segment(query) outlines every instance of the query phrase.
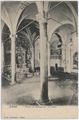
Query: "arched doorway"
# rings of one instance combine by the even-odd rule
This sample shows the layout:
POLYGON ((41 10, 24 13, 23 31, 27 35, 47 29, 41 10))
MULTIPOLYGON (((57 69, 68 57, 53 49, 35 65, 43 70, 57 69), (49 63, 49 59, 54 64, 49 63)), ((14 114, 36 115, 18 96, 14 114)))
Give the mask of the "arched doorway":
POLYGON ((3 67, 2 74, 2 85, 9 84, 7 83, 11 81, 11 44, 10 31, 8 26, 4 23, 4 25, 2 31, 2 45, 1 45, 3 48, 2 53, 3 51, 2 56, 3 59, 2 64, 3 64, 2 67, 3 67), (7 80, 8 80, 8 81, 7 82, 7 80))
POLYGON ((62 61, 62 40, 59 34, 58 33, 54 33, 51 38, 50 45, 50 55, 51 69, 51 73, 54 71, 60 71, 62 66, 61 67, 62 61))
MULTIPOLYGON (((38 22, 31 19, 24 19, 19 26, 17 32, 17 36, 16 45, 17 51, 16 49, 17 53, 16 59, 17 61, 17 68, 16 68, 17 70, 21 69, 22 73, 23 76, 24 74, 24 70, 26 74, 26 76, 33 75, 33 73, 35 70, 35 43, 36 41, 39 37, 39 29, 38 22)), ((16 73, 19 74, 19 73, 20 72, 16 73)))

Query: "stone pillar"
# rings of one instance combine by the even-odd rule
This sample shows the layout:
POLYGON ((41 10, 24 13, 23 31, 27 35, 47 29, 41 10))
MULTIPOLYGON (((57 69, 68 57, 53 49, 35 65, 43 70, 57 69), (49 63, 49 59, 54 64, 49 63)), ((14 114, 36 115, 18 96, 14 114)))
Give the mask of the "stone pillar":
POLYGON ((73 71, 73 50, 72 49, 73 49, 71 45, 71 71, 72 73, 73 71))
POLYGON ((50 77, 51 76, 50 71, 50 43, 48 41, 48 77, 50 77))
POLYGON ((66 52, 67 65, 67 72, 70 73, 71 73, 72 69, 72 41, 70 39, 68 43, 67 42, 66 50, 67 54, 66 52))
POLYGON ((67 43, 66 48, 66 50, 67 54, 66 52, 67 56, 66 54, 67 64, 67 72, 70 73, 71 73, 72 64, 71 66, 72 60, 71 56, 72 54, 72 39, 70 35, 67 35, 68 38, 67 41, 66 45, 67 43))
POLYGON ((78 52, 78 37, 76 32, 72 34, 72 43, 71 52, 72 50, 71 57, 71 70, 73 73, 73 65, 74 67, 73 60, 73 56, 75 52, 78 52))
POLYGON ((72 65, 73 61, 72 56, 72 43, 70 43, 70 74, 72 71, 72 65))
POLYGON ((70 64, 71 60, 71 53, 70 49, 71 51, 70 47, 70 43, 67 47, 67 57, 66 55, 67 59, 67 72, 70 73, 71 69, 70 70, 71 66, 71 62, 70 64))
POLYGON ((15 43, 16 35, 12 34, 10 35, 11 41, 11 85, 15 84, 15 80, 16 68, 16 44, 15 43))
POLYGON ((66 48, 64 47, 66 47, 63 43, 62 46, 62 67, 64 67, 64 73, 66 70, 66 48))
POLYGON ((2 40, 1 42, 1 72, 3 75, 4 65, 4 45, 2 40))
POLYGON ((35 67, 35 47, 36 46, 32 45, 32 53, 31 64, 32 70, 34 73, 35 67))
POLYGON ((40 35, 40 82, 41 88, 40 86, 41 90, 41 101, 43 102, 47 102, 48 100, 48 44, 47 29, 47 21, 45 20, 46 19, 42 17, 44 16, 40 15, 39 21, 40 35))
POLYGON ((66 34, 64 34, 64 42, 65 40, 64 45, 64 58, 65 56, 64 65, 64 72, 67 72, 67 67, 68 65, 67 60, 67 56, 68 50, 67 52, 68 48, 67 50, 68 43, 67 45, 68 38, 66 34))

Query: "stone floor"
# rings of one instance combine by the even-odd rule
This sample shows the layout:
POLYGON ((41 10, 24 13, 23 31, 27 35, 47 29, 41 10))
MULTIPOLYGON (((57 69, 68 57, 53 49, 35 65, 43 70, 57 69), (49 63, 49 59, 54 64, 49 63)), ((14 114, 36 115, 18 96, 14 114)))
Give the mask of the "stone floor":
MULTIPOLYGON (((10 104, 27 105, 39 105, 38 102, 40 98, 40 80, 39 76, 35 76, 31 78, 27 78, 23 79, 21 83, 16 83, 16 84, 12 86, 8 85, 8 82, 6 81, 7 84, 3 85, 2 88, 2 102, 3 104, 7 103, 5 104, 10 104)), ((66 80, 57 79, 52 77, 50 78, 49 79, 48 86, 49 94, 49 98, 52 102, 51 105, 77 105, 77 90, 78 86, 76 85, 78 85, 77 80, 69 79, 64 79, 66 80)))

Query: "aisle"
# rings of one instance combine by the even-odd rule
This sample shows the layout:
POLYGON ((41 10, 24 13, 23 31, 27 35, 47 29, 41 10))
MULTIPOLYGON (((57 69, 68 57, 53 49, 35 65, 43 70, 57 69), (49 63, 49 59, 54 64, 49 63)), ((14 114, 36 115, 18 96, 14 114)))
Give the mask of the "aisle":
MULTIPOLYGON (((19 84, 15 84, 14 86, 2 87, 2 99, 3 103, 13 104, 26 105, 31 105, 37 100, 39 100, 40 92, 40 82, 39 77, 32 77, 34 78, 30 78, 23 80, 23 82, 19 84)), ((57 104, 61 105, 60 104, 64 105, 64 104, 68 105, 66 104, 77 104, 77 82, 73 80, 58 80, 58 79, 56 80, 52 79, 54 80, 49 80, 48 84, 49 94, 49 100, 50 98, 53 102, 53 104, 57 104)))

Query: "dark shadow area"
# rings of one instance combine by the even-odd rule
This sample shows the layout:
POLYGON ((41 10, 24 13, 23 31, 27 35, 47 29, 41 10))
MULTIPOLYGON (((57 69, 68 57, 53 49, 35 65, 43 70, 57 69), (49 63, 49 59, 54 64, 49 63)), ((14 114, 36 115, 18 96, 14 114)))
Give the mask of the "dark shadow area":
MULTIPOLYGON (((18 99, 15 100, 15 104, 14 102, 11 101, 11 105, 13 103, 13 104, 22 105, 39 105, 35 102, 37 101, 31 96, 33 95, 26 95, 28 96, 23 96, 18 98, 18 99)), ((9 103, 10 105, 10 102, 9 103)))
POLYGON ((10 81, 5 78, 2 78, 1 83, 2 87, 9 87, 10 85, 10 81))
POLYGON ((59 71, 54 71, 56 72, 52 72, 51 76, 52 74, 52 77, 58 77, 60 79, 64 79, 62 80, 69 79, 78 80, 78 74, 76 73, 70 73, 59 71))
POLYGON ((26 96, 21 96, 16 99, 14 98, 13 100, 9 101, 9 103, 7 101, 7 104, 11 104, 17 105, 15 104, 20 105, 33 105, 37 106, 44 105, 50 106, 57 105, 78 105, 78 96, 75 92, 72 97, 67 96, 55 98, 51 98, 50 100, 45 103, 39 100, 37 100, 31 95, 33 94, 24 95, 26 96))
POLYGON ((78 105, 78 101, 77 98, 73 97, 72 98, 71 100, 69 97, 63 97, 61 98, 51 99, 51 100, 53 103, 53 105, 78 105))
MULTIPOLYGON (((15 101, 15 103, 11 101, 11 105, 12 104, 23 105, 36 105, 34 106, 47 105, 49 106, 54 105, 78 105, 78 101, 77 98, 73 97, 72 98, 71 100, 69 97, 64 97, 60 98, 52 99, 45 103, 44 103, 39 100, 39 101, 34 99, 31 95, 26 95, 28 96, 23 96, 19 98, 15 101)), ((6 104, 10 104, 10 102, 8 103, 6 104)))

